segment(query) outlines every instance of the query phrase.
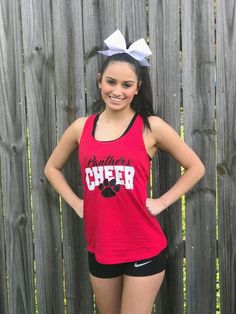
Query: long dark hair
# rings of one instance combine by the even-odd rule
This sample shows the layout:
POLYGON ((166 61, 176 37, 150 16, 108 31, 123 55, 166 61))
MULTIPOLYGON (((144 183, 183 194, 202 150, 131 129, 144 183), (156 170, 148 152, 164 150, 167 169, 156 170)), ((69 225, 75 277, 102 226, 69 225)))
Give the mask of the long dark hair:
MULTIPOLYGON (((102 78, 104 72, 110 63, 115 62, 126 62, 132 65, 134 69, 138 79, 138 84, 140 81, 142 82, 137 95, 135 95, 131 103, 131 108, 137 113, 143 117, 144 125, 150 129, 150 124, 148 120, 148 116, 154 115, 153 102, 152 89, 149 75, 146 67, 140 65, 138 61, 131 56, 126 53, 119 53, 106 58, 102 65, 100 73, 102 78)), ((101 97, 95 104, 93 111, 98 112, 105 108, 105 105, 101 97)))

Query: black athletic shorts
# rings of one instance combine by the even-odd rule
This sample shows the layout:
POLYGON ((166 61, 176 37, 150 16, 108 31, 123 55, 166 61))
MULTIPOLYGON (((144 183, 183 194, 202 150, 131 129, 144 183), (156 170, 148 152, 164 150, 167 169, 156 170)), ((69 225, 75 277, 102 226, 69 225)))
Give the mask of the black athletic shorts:
POLYGON ((166 247, 162 252, 155 256, 147 259, 139 260, 135 262, 131 262, 115 264, 102 264, 96 261, 94 253, 88 252, 89 267, 89 271, 93 276, 101 278, 112 278, 117 277, 122 275, 135 276, 141 277, 142 276, 148 276, 156 274, 161 272, 166 269, 167 260, 168 256, 168 250, 166 247))

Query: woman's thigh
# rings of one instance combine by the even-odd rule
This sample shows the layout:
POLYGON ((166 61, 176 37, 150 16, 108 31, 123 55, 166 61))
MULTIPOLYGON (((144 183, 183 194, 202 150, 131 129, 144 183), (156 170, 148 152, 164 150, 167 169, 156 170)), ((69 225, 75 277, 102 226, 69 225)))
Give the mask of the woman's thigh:
POLYGON ((121 314, 151 314, 155 299, 163 281, 164 277, 165 271, 150 276, 138 277, 124 275, 123 290, 121 309, 121 314))
POLYGON ((100 312, 100 314, 120 314, 121 312, 121 303, 123 284, 123 276, 121 276, 113 278, 99 278, 94 276, 90 274, 90 277, 92 286, 95 296, 95 300, 100 312))

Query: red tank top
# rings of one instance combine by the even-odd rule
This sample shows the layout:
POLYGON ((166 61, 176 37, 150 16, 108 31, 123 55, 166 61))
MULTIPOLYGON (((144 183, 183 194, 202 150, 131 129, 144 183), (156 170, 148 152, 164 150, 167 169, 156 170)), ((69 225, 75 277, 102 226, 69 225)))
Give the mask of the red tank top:
POLYGON ((144 144, 143 135, 143 120, 141 116, 136 115, 132 122, 129 129, 120 138, 110 141, 97 141, 93 135, 93 129, 96 115, 92 115, 86 121, 82 134, 79 146, 79 158, 84 190, 84 212, 85 234, 88 251, 94 253, 98 262, 105 264, 111 264, 135 261, 155 256, 167 246, 167 240, 156 218, 149 213, 146 208, 145 203, 147 196, 147 187, 149 179, 150 167, 150 161, 144 144))

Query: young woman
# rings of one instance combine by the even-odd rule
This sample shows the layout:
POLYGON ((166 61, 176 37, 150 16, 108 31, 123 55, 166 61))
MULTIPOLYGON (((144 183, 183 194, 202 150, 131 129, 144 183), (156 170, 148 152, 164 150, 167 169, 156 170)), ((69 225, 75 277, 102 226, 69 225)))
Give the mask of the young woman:
POLYGON ((147 69, 148 61, 144 58, 151 53, 144 40, 137 41, 127 49, 124 45, 124 39, 120 32, 116 31, 105 42, 110 50, 101 53, 108 55, 98 76, 98 83, 103 107, 99 114, 79 118, 66 130, 47 163, 45 169, 46 176, 57 191, 76 212, 80 218, 84 218, 89 264, 90 277, 97 304, 101 314, 150 314, 157 294, 164 278, 167 252, 167 240, 157 220, 156 216, 176 201, 196 184, 204 174, 204 166, 195 153, 184 143, 176 132, 165 122, 153 114, 151 87, 147 69), (175 158, 178 163, 184 167, 185 172, 171 188, 157 199, 151 199, 147 197, 147 186, 149 179, 150 161, 159 149, 165 150, 175 158), (80 199, 71 189, 61 171, 73 151, 79 147, 80 164, 84 189, 84 200, 80 199))

